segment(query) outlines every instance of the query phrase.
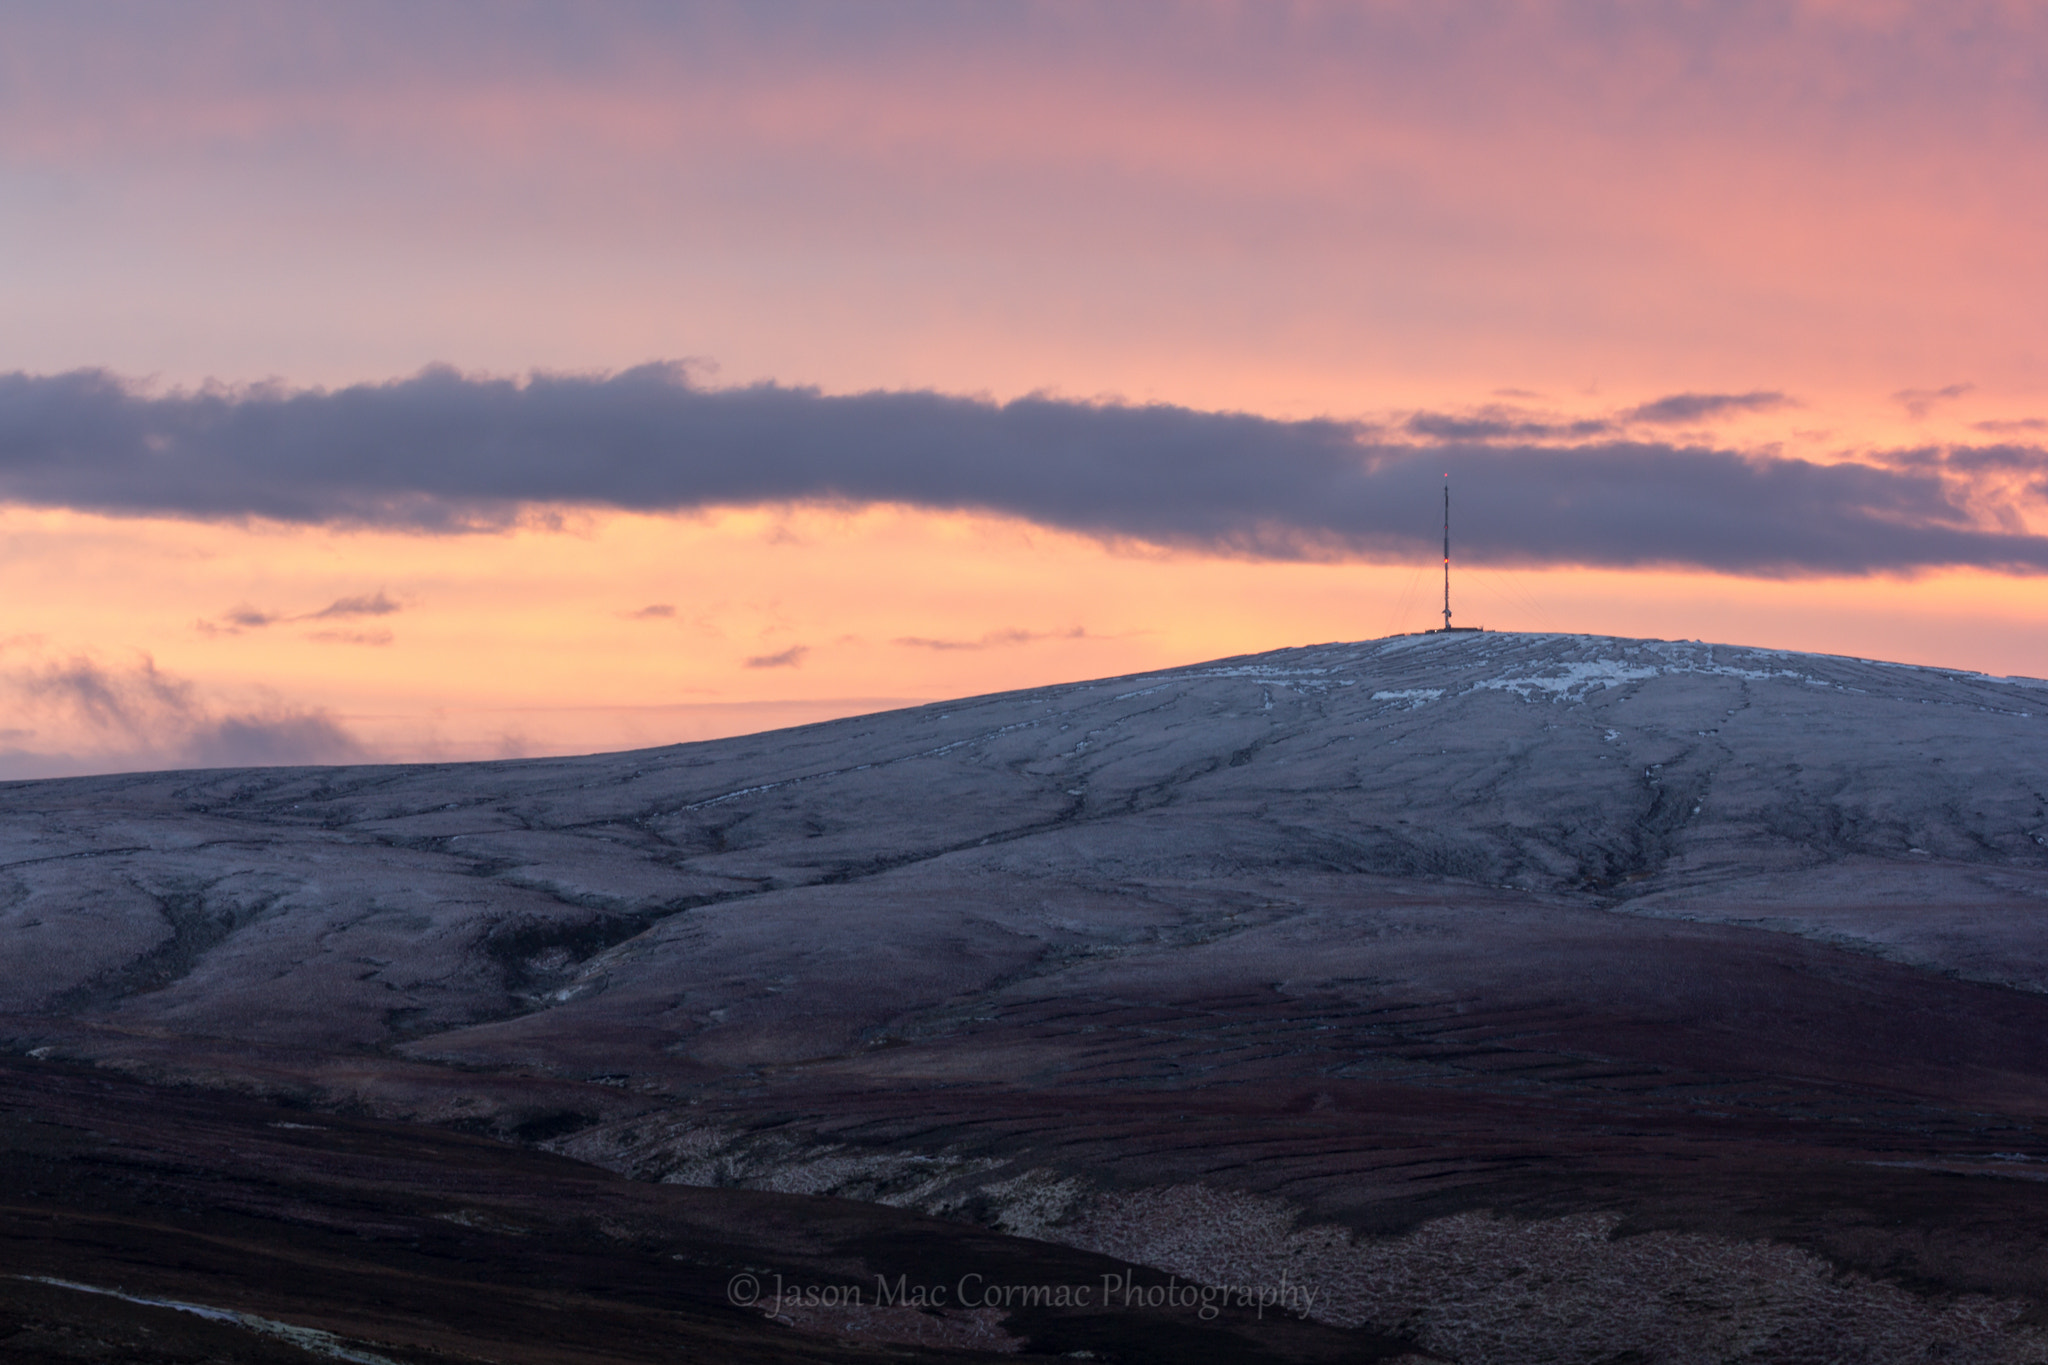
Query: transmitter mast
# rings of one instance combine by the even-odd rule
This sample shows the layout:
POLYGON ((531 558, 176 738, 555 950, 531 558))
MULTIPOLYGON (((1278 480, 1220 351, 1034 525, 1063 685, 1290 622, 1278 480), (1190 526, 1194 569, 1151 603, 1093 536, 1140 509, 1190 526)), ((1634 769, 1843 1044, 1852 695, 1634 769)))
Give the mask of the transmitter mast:
POLYGON ((1447 473, 1443 489, 1443 629, 1446 633, 1452 629, 1452 613, 1450 605, 1450 493, 1447 473))
POLYGON ((1442 633, 1483 632, 1483 627, 1453 625, 1450 597, 1450 503, 1449 474, 1446 472, 1443 490, 1443 626, 1423 633, 1442 633))

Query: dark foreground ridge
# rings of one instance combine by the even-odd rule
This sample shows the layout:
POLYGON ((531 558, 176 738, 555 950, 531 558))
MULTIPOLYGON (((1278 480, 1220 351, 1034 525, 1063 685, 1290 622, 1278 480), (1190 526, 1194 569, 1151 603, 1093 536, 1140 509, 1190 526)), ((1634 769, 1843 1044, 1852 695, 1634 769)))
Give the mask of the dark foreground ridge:
POLYGON ((60 1360, 447 1361, 559 1362, 1031 1360, 1092 1350, 1097 1358, 1154 1361, 1353 1361, 1396 1357, 1405 1343, 1218 1302, 1211 1314, 1149 1302, 1189 1296, 1170 1276, 1068 1248, 1016 1239, 871 1204, 806 1197, 638 1184, 563 1158, 460 1134, 160 1087, 58 1065, 0 1064, 0 1357, 60 1360), (1011 1302, 1007 1311, 949 1303, 931 1312, 879 1301, 900 1289, 1011 1302), (1034 1305, 1019 1291, 1040 1286, 1088 1291, 1087 1307, 1034 1305), (836 1301, 829 1312, 792 1301, 772 1319, 777 1284, 836 1301), (742 1277, 764 1298, 760 1308, 733 1303, 742 1277))
MULTIPOLYGON (((1114 1257, 1183 1284, 1313 1287, 1309 1318, 1257 1350, 1456 1360, 2048 1360, 2048 786, 2042 683, 1720 645, 1485 633, 1324 646, 640 753, 498 764, 154 774, 0 787, 0 1002, 19 1114, 35 1115, 38 1066, 69 1084, 177 1084, 195 1132, 239 1106, 285 1102, 383 1142, 420 1141, 478 1181, 570 1220, 571 1189, 678 1213, 671 1265, 771 1264, 737 1210, 782 1197, 785 1225, 822 1239, 834 1216, 916 1231, 924 1262, 981 1256, 1114 1257)), ((891 1351, 878 1327, 754 1310, 706 1319, 705 1359, 742 1358, 760 1332, 793 1359, 840 1336, 891 1351)), ((184 1252, 136 1252, 129 1282, 88 1258, 35 1270, 39 1233, 13 1239, 18 1273, 214 1303, 167 1272, 184 1252)), ((240 1300, 278 1321, 343 1322, 350 1293, 240 1300)), ((172 1134, 182 1179, 236 1182, 243 1157, 172 1134)), ((1024 1317, 988 1311, 978 1349, 1045 1349, 1024 1317)), ((518 1340, 564 1351, 592 1298, 518 1340)), ((855 1278, 899 1262, 807 1242, 855 1278)), ((1105 1338, 1065 1350, 1137 1361, 1145 1342, 1105 1338)), ((396 1173, 379 1199, 422 1197, 396 1173)), ((19 1280, 53 1302, 84 1292, 19 1280)))

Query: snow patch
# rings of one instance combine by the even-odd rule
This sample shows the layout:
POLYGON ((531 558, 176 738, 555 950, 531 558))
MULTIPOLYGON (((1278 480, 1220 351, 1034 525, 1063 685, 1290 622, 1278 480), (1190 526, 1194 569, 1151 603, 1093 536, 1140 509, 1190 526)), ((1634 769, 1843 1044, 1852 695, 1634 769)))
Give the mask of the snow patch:
POLYGON ((342 1338, 322 1330, 302 1327, 242 1312, 173 1300, 133 1295, 117 1290, 50 1277, 27 1275, 14 1278, 84 1293, 104 1296, 143 1306, 167 1309, 233 1325, 267 1336, 285 1341, 307 1352, 359 1365, 399 1365, 391 1357, 350 1347, 342 1338))
POLYGON ((1446 693, 1444 688, 1415 688, 1387 691, 1378 691, 1372 694, 1370 699, 1374 701, 1406 701, 1409 705, 1409 709, 1416 709, 1440 698, 1446 693))
POLYGON ((1596 688, 1603 690, 1659 676, 1667 670, 1654 665, 1637 666, 1616 660, 1592 660, 1549 665, 1554 671, 1538 674, 1509 675, 1482 680, 1473 684, 1469 691, 1485 689, 1513 691, 1527 700, 1539 692, 1550 694, 1553 700, 1579 700, 1596 688))

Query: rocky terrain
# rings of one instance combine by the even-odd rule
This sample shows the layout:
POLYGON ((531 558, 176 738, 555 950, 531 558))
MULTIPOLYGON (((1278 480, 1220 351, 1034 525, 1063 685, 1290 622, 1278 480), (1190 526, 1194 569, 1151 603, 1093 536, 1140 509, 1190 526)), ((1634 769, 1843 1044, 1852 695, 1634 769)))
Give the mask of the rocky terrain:
MULTIPOLYGON (((35 1117, 38 1074, 165 1094, 163 1151, 211 1151, 212 1105, 279 1106, 449 1145, 447 1161, 507 1172, 530 1202, 616 1172, 603 1198, 736 1200, 660 1236, 704 1242, 694 1265, 769 1264, 744 1200, 836 1213, 761 1214, 761 1226, 825 1227, 838 1216, 958 1270, 1012 1256, 1150 1268, 1170 1284, 1313 1287, 1285 1343, 1188 1310, 1162 1317, 1234 1359, 1647 1360, 2048 1361, 2048 684, 1921 668, 1683 642, 1475 633, 1329 645, 638 753, 487 764, 185 772, 0 786, 0 1025, 19 1114, 35 1117)), ((1149 1358, 1146 1331, 1075 1344, 1022 1314, 923 1315, 937 1335, 754 1309, 702 1339, 701 1359, 743 1358, 754 1331, 801 1343, 1149 1358)), ((17 1218, 6 1255, 22 1274, 105 1287, 99 1268, 34 1270, 40 1237, 17 1218)), ((858 1279, 888 1262, 816 1244, 798 1249, 858 1279)), ((292 1322, 287 1294, 246 1310, 292 1322)), ((228 1173, 243 1156, 174 1162, 228 1173)))

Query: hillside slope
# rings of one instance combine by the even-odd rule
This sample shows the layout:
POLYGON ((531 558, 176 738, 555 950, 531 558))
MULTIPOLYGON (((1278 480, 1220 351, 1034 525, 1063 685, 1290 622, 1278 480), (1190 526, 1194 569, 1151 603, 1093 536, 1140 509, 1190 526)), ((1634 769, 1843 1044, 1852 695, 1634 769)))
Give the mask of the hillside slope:
POLYGON ((1329 645, 632 754, 471 765, 177 773, 0 787, 0 1007, 15 1048, 518 1134, 641 1177, 876 1199, 1215 1279, 1312 1262, 1336 1286, 1332 1322, 1397 1328, 1452 1359, 1513 1359, 1530 1327, 1514 1275, 1454 1290, 1429 1264, 1569 1262, 1588 1305, 1667 1274, 1614 1258, 1667 1255, 1738 1306, 1732 1318, 1668 1299, 1603 1309, 1567 1333, 1587 1351, 1633 1349, 1631 1320, 1672 1344, 1859 1315, 1895 1325, 1902 1351, 1962 1339, 1957 1294, 1991 1295, 1978 1359, 2021 1348, 2019 1315, 2048 1305, 2048 1203, 2035 1176, 2048 1093, 2048 686, 1938 670, 1684 642, 1482 634, 1329 645), (1795 1255, 1755 1290, 1754 1238, 1795 1255))

